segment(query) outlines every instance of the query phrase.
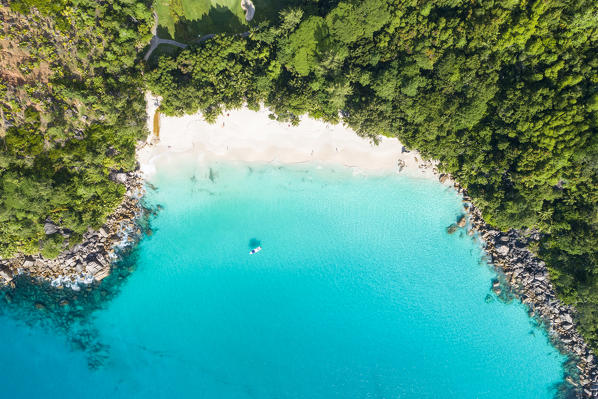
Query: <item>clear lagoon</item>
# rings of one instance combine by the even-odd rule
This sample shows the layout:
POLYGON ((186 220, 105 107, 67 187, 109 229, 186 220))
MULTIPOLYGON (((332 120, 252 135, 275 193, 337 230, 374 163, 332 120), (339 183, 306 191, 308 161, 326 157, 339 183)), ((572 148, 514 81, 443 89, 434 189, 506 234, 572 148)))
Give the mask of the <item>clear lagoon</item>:
POLYGON ((550 345, 543 331, 534 325, 521 304, 500 302, 490 290, 494 272, 484 263, 481 246, 463 232, 448 235, 446 229, 463 211, 458 194, 434 181, 397 176, 375 177, 354 176, 346 169, 233 165, 214 165, 210 168, 191 162, 182 161, 164 166, 151 180, 158 190, 148 190, 147 202, 160 210, 151 222, 153 233, 142 241, 135 255, 136 270, 121 284, 119 291, 84 321, 89 341, 102 348, 100 358, 90 361, 90 351, 75 349, 63 331, 33 324, 5 308, 0 319, 0 381, 3 397, 126 398, 552 398, 563 379, 563 357, 550 345), (265 249, 250 257, 249 250, 258 243, 265 249))

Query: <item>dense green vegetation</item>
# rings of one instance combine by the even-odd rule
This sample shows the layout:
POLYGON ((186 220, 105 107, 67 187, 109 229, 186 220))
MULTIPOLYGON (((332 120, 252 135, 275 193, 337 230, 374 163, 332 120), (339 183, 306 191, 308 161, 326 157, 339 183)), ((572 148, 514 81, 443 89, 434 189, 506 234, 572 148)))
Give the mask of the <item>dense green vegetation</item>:
POLYGON ((578 307, 581 329, 593 347, 598 349, 598 5, 592 0, 469 1, 445 0, 371 0, 330 2, 313 0, 281 12, 279 20, 257 27, 247 38, 222 36, 179 52, 177 56, 163 56, 147 74, 149 87, 164 98, 162 112, 176 115, 200 110, 213 119, 225 108, 240 107, 244 102, 254 109, 265 103, 280 120, 296 122, 302 113, 333 122, 343 121, 364 136, 397 136, 404 144, 440 161, 441 168, 457 177, 481 207, 487 220, 498 228, 535 228, 544 233, 536 251, 550 266, 552 278, 563 300, 578 307))
POLYGON ((135 165, 134 152, 136 141, 145 135, 144 94, 137 52, 148 43, 153 21, 149 2, 133 0, 102 1, 92 0, 18 0, 0 6, 2 56, 0 62, 0 255, 6 257, 18 252, 39 253, 54 257, 65 245, 75 243, 89 227, 97 227, 122 199, 124 186, 109 179, 110 171, 131 170, 135 165), (46 220, 64 228, 67 238, 58 233, 46 235, 44 229, 46 220))

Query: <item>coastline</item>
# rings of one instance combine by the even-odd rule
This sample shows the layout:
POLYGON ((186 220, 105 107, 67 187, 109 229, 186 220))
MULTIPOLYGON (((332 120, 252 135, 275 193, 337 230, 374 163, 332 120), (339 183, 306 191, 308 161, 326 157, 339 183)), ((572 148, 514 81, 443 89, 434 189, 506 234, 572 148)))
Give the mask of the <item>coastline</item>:
POLYGON ((550 280, 547 265, 529 250, 529 245, 540 239, 540 234, 535 231, 522 232, 514 229, 504 232, 494 229, 484 221, 480 210, 473 205, 466 191, 458 183, 454 183, 454 187, 463 197, 464 208, 467 213, 471 231, 476 233, 488 256, 488 262, 499 275, 492 283, 492 291, 500 298, 506 301, 515 298, 527 306, 529 316, 543 326, 552 345, 571 359, 574 363, 576 369, 565 370, 567 374, 564 383, 569 384, 583 398, 598 398, 598 366, 594 355, 575 326, 575 308, 560 301, 550 280))
MULTIPOLYGON (((304 117, 298 127, 270 120, 268 110, 254 111, 242 109, 228 112, 213 124, 206 123, 199 113, 178 118, 161 116, 159 140, 152 133, 144 143, 140 143, 137 156, 141 169, 130 173, 115 173, 111 178, 127 186, 127 192, 121 204, 99 230, 86 232, 81 243, 52 260, 37 256, 22 256, 0 261, 0 281, 10 285, 12 278, 22 273, 50 282, 57 288, 80 289, 81 284, 86 285, 101 280, 109 275, 119 247, 135 244, 142 234, 136 223, 143 212, 140 200, 144 193, 144 182, 163 164, 182 155, 194 157, 198 162, 206 163, 222 161, 243 163, 340 165, 352 169, 354 174, 404 174, 411 177, 432 178, 447 186, 454 187, 463 197, 465 212, 469 215, 466 228, 479 236, 493 266, 500 276, 491 288, 498 296, 511 294, 528 307, 530 316, 544 325, 551 343, 561 351, 573 357, 579 373, 565 382, 577 389, 582 397, 598 397, 598 369, 594 357, 575 327, 575 310, 559 301, 550 282, 546 266, 528 250, 527 245, 537 238, 535 233, 526 236, 514 229, 506 233, 493 229, 485 223, 479 210, 473 205, 465 190, 448 175, 439 174, 433 162, 422 160, 416 151, 406 152, 398 139, 383 138, 377 147, 343 125, 332 125, 304 117)), ((152 131, 155 111, 159 105, 154 98, 147 96, 147 126, 152 131)))
MULTIPOLYGON (((376 174, 399 173, 413 177, 434 178, 436 172, 434 163, 423 161, 417 151, 407 151, 396 138, 381 137, 378 146, 371 143, 369 139, 360 137, 351 129, 341 124, 333 125, 303 116, 298 126, 269 119, 270 112, 267 108, 256 112, 243 107, 242 109, 228 111, 213 124, 206 122, 200 113, 178 117, 159 116, 159 138, 152 133, 138 151, 138 160, 144 176, 148 177, 155 173, 159 165, 182 155, 192 157, 198 162, 208 164, 212 162, 249 163, 281 165, 309 163, 317 165, 337 165, 351 168, 355 174, 376 174)), ((159 98, 147 94, 147 127, 151 132, 154 128, 154 116, 159 106, 159 98)))
POLYGON ((108 218, 102 227, 97 230, 89 229, 83 236, 82 241, 53 259, 44 258, 41 254, 35 255, 21 255, 8 259, 0 259, 0 286, 7 286, 14 287, 13 279, 19 275, 25 274, 43 281, 49 281, 56 289, 69 288, 78 291, 82 287, 102 280, 110 274, 113 262, 118 259, 118 252, 135 244, 141 238, 142 233, 137 223, 143 212, 140 201, 144 194, 144 182, 140 171, 125 173, 111 173, 111 179, 124 185, 127 190, 122 202, 108 218))

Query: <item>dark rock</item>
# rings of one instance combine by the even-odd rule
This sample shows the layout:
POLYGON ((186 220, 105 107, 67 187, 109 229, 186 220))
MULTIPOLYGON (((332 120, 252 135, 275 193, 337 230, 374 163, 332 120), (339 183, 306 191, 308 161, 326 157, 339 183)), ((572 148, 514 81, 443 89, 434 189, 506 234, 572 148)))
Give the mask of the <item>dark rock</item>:
POLYGON ((466 225, 467 219, 465 215, 461 215, 458 219, 457 221, 457 225, 460 227, 464 227, 466 225))
POLYGON ((451 234, 455 233, 458 229, 459 228, 458 225, 454 224, 452 224, 447 228, 447 232, 450 234, 451 234))
POLYGON ((397 164, 399 171, 400 172, 405 168, 406 164, 404 160, 399 160, 397 164))
POLYGON ((55 233, 59 231, 59 227, 54 224, 50 222, 46 222, 44 225, 44 231, 46 235, 50 235, 55 233))

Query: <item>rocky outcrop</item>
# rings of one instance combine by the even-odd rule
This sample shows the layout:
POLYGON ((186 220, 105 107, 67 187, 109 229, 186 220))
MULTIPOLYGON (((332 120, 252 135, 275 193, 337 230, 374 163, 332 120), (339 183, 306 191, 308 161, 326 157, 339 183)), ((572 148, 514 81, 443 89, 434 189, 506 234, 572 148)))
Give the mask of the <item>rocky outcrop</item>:
POLYGON ((47 221, 44 225, 44 232, 46 235, 50 235, 59 232, 59 227, 54 224, 50 221, 47 221))
MULTIPOLYGON (((574 373, 576 381, 569 376, 566 380, 570 387, 577 392, 577 397, 590 398, 598 398, 598 368, 593 354, 575 327, 576 313, 574 308, 564 304, 558 300, 545 263, 537 257, 528 249, 530 244, 540 239, 540 234, 536 231, 522 231, 512 230, 505 232, 494 229, 483 221, 481 213, 471 202, 465 191, 455 182, 454 186, 464 197, 464 209, 469 213, 469 222, 471 226, 470 235, 476 234, 482 241, 490 262, 499 274, 500 278, 492 282, 492 291, 500 297, 516 298, 527 306, 529 315, 543 324, 553 345, 576 362, 574 373)), ((462 227, 459 219, 458 226, 462 227)))
POLYGON ((447 227, 447 233, 452 234, 456 232, 461 228, 465 227, 467 222, 467 217, 464 215, 460 215, 458 218, 456 223, 454 223, 447 227))
POLYGON ((253 19, 255 12, 255 7, 251 0, 241 0, 241 7, 245 13, 245 18, 247 22, 251 21, 253 19))
MULTIPOLYGON (((117 259, 116 252, 119 248, 134 244, 140 237, 141 231, 135 222, 143 211, 139 202, 144 192, 144 184, 140 172, 130 173, 113 173, 110 178, 127 186, 127 192, 122 202, 107 220, 105 224, 98 230, 89 230, 84 234, 81 242, 70 249, 62 253, 56 259, 47 259, 40 255, 20 255, 11 259, 0 259, 0 285, 11 284, 13 277, 23 273, 52 282, 57 288, 68 287, 78 290, 81 284, 88 284, 102 279, 109 275, 113 261, 117 259)), ((49 220, 43 226, 47 235, 62 231, 59 227, 49 220)))

